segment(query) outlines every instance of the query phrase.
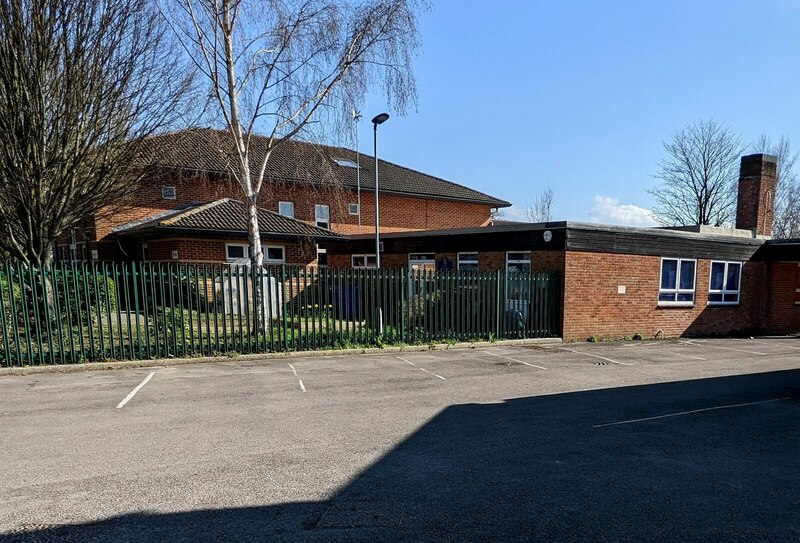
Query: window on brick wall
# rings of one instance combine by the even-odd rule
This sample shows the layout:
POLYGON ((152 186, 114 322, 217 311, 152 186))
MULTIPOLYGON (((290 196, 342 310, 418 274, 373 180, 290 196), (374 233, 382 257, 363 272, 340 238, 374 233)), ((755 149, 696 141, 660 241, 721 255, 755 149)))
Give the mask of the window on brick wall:
POLYGON ((710 271, 708 305, 735 305, 739 303, 740 298, 742 262, 734 262, 712 261, 710 271))
POLYGON ((531 271, 531 252, 528 251, 524 252, 508 252, 506 256, 506 270, 509 272, 519 271, 517 272, 527 272, 531 271))
POLYGON ((315 222, 316 226, 323 228, 329 228, 330 222, 330 213, 328 205, 316 204, 315 207, 315 222))
POLYGON ((161 189, 162 199, 167 200, 176 200, 176 186, 162 186, 161 189))
POLYGON ((262 248, 264 255, 264 262, 273 264, 278 263, 285 263, 285 249, 283 246, 267 245, 262 248))
POLYGON ((291 218, 294 218, 294 203, 286 201, 280 201, 278 205, 278 210, 280 215, 291 218))
POLYGON ((374 254, 362 254, 360 255, 351 255, 351 266, 354 268, 376 268, 376 258, 374 254))
POLYGON ((505 283, 506 309, 520 312, 522 315, 526 314, 528 302, 530 298, 530 288, 531 282, 526 280, 520 275, 531 271, 531 251, 525 251, 523 252, 506 252, 506 276, 505 283))
POLYGON ((457 254, 457 269, 460 271, 478 271, 478 252, 463 252, 457 254))
POLYGON ((226 261, 231 262, 237 261, 249 258, 249 248, 247 244, 236 244, 230 243, 226 245, 226 261))
POLYGON ((435 253, 409 253, 408 264, 410 272, 422 272, 435 271, 436 267, 435 253))
POLYGON ((348 211, 350 215, 359 215, 360 211, 358 203, 351 203, 349 204, 348 205, 348 211))
POLYGON ((670 305, 685 306, 694 304, 695 296, 696 259, 662 258, 661 265, 660 286, 658 300, 658 305, 670 305))

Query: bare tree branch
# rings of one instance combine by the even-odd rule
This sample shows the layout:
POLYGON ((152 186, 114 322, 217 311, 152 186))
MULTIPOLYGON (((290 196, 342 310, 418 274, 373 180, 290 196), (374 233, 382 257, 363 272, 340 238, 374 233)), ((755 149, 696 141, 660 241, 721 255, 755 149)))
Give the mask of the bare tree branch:
POLYGON ((401 113, 415 101, 415 83, 411 66, 419 46, 415 11, 423 7, 421 0, 263 0, 259 2, 244 0, 181 0, 164 10, 186 52, 207 80, 215 105, 210 113, 215 122, 223 121, 230 141, 221 141, 218 149, 230 165, 230 176, 239 183, 247 210, 251 262, 259 267, 263 261, 257 217, 257 205, 273 150, 295 138, 310 137, 315 130, 328 128, 335 133, 351 130, 350 112, 358 107, 369 87, 376 83, 382 83, 389 102, 401 113), (260 138, 256 153, 253 135, 257 130, 266 135, 266 148, 260 138))
POLYGON ((526 214, 529 221, 533 223, 548 222, 552 220, 552 207, 555 201, 555 193, 553 188, 548 185, 546 189, 542 190, 533 202, 526 209, 526 214))
POLYGON ((664 225, 699 225, 730 226, 735 219, 736 190, 739 159, 745 148, 739 135, 723 124, 711 119, 692 123, 676 132, 670 141, 663 144, 668 157, 660 162, 658 172, 655 177, 662 181, 659 185, 647 191, 655 198, 656 204, 652 210, 657 221, 664 225))
POLYGON ((146 171, 142 145, 150 135, 170 127, 184 110, 182 106, 190 96, 191 82, 169 45, 169 34, 162 18, 149 0, 110 0, 102 3, 89 0, 0 0, 0 217, 2 228, 0 246, 25 262, 39 265, 49 263, 53 243, 70 229, 85 223, 111 201, 121 201, 135 190, 146 171))

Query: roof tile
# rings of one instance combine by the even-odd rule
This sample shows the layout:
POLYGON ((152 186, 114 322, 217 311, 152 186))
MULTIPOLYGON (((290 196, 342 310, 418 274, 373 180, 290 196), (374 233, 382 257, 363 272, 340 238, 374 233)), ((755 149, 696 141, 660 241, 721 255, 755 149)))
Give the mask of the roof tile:
MULTIPOLYGON (((365 190, 374 189, 374 158, 343 147, 320 145, 292 140, 275 147, 268 163, 267 176, 278 179, 317 184, 327 184, 355 189, 358 183, 357 168, 337 164, 336 159, 360 163, 360 187, 365 190)), ((204 128, 193 128, 154 136, 150 140, 152 144, 150 162, 157 166, 212 173, 227 173, 234 169, 237 159, 231 139, 227 131, 204 128)), ((379 160, 380 191, 439 199, 456 200, 498 207, 508 207, 510 203, 464 186, 383 160, 379 160)), ((269 141, 266 136, 254 135, 251 144, 252 169, 256 174, 256 165, 264 157, 269 141)))
MULTIPOLYGON (((128 226, 115 229, 117 234, 131 234, 162 230, 195 230, 203 232, 218 231, 247 234, 245 206, 242 202, 226 198, 203 204, 195 205, 165 217, 161 214, 153 217, 149 220, 139 221, 128 226)), ((332 231, 322 228, 260 208, 259 213, 259 226, 262 236, 276 235, 333 239, 341 238, 341 236, 332 231)))

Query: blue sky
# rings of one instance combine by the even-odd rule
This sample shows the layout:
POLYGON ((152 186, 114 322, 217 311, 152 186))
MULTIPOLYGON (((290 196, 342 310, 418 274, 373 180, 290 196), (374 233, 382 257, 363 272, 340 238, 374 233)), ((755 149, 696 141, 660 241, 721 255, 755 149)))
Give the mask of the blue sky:
MULTIPOLYGON (((664 156, 661 142, 688 122, 713 117, 731 126, 749 143, 764 132, 775 138, 785 134, 800 149, 800 1, 580 1, 440 0, 421 16, 422 51, 416 63, 419 98, 418 110, 403 117, 394 116, 381 129, 381 157, 455 181, 513 202, 512 219, 548 184, 556 190, 555 219, 644 225, 652 199, 645 189, 654 185, 658 161, 664 156)), ((386 108, 383 97, 371 94, 364 109, 360 148, 371 153, 371 128, 368 119, 386 108)))

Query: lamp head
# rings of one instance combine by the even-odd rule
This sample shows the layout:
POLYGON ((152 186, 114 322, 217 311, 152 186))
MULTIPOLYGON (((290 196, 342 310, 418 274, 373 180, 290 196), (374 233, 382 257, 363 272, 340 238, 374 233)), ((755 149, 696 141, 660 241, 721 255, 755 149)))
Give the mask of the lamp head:
POLYGON ((377 115, 373 118, 371 122, 377 126, 383 123, 387 120, 389 119, 389 115, 386 113, 382 113, 377 115))

